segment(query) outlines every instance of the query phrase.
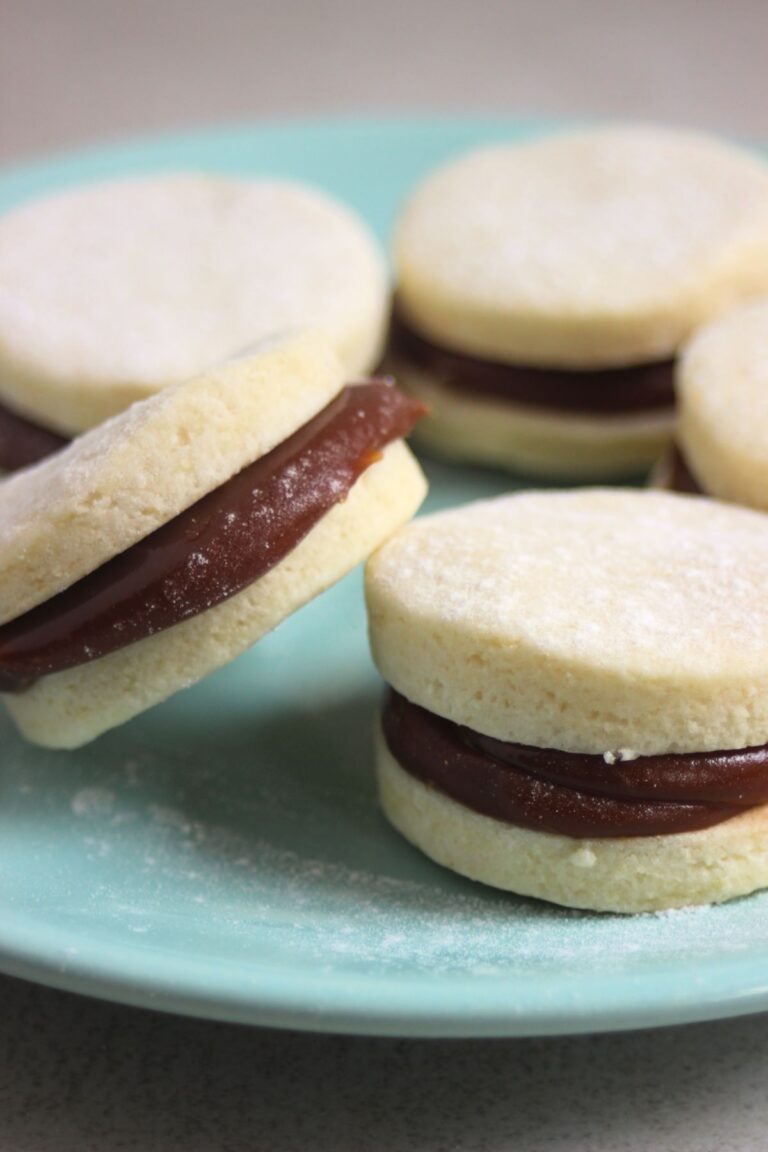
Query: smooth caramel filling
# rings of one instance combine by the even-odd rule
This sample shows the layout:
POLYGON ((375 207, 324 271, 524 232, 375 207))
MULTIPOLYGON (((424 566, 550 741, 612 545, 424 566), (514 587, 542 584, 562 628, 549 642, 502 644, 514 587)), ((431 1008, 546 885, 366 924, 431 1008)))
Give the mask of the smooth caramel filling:
POLYGON ((646 756, 609 763, 604 756, 572 753, 499 741, 447 720, 411 703, 390 688, 381 718, 387 746, 401 767, 416 778, 476 812, 520 827, 577 838, 652 836, 686 832, 710 827, 768 800, 768 746, 730 751, 646 756))
POLYGON ((33 464, 61 449, 69 442, 65 437, 46 428, 16 413, 0 402, 0 471, 13 472, 33 464))
POLYGON ((659 486, 666 490, 688 494, 705 495, 704 491, 693 475, 686 459, 678 444, 673 442, 663 463, 664 474, 659 486))
POLYGON ((284 442, 154 532, 57 595, 0 628, 0 692, 20 692, 40 677, 88 662, 171 627, 210 608, 241 591, 278 564, 334 505, 344 500, 360 475, 381 456, 384 446, 406 434, 423 412, 423 406, 401 394, 389 381, 374 381, 345 388, 327 407, 284 442))
POLYGON ((547 369, 516 364, 507 364, 458 352, 433 342, 415 329, 395 304, 389 335, 387 363, 394 369, 399 361, 429 373, 444 388, 474 396, 487 396, 538 409, 553 410, 576 414, 605 416, 663 411, 674 406, 673 361, 664 361, 619 368, 588 370, 547 369))

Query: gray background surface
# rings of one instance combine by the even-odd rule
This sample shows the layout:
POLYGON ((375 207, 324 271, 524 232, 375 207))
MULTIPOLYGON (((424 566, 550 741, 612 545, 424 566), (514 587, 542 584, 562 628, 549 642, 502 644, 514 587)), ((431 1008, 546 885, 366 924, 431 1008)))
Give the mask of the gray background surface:
POLYGON ((0 7, 0 161, 83 142, 160 129, 286 114, 408 109, 507 110, 514 113, 602 113, 697 123, 746 135, 768 136, 768 107, 765 56, 768 43, 768 5, 762 0, 391 0, 51 0, 2 0, 0 7))
MULTIPOLYGON (((626 1035, 519 1041, 416 1042, 307 1036, 188 1021, 88 1001, 0 977, 0 1152, 282 1150, 332 1149, 336 1152, 478 1152, 503 1150, 763 1152, 767 1144, 768 1021, 764 1017, 626 1035)), ((291 3, 286 0, 0 0, 0 164, 56 149, 157 130, 303 113, 466 109, 534 113, 599 114, 673 120, 768 140, 768 5, 762 0, 580 0, 458 3, 454 0, 370 0, 291 3)))
POLYGON ((148 1152, 308 1152, 622 1152, 683 1152, 732 1152, 766 1148, 766 1079, 768 1075, 768 1028, 765 1017, 621 1035, 504 1041, 408 1041, 299 1035, 173 1018, 85 1000, 0 978, 0 1147, 5 1152, 96 1152, 115 1149, 148 1152))

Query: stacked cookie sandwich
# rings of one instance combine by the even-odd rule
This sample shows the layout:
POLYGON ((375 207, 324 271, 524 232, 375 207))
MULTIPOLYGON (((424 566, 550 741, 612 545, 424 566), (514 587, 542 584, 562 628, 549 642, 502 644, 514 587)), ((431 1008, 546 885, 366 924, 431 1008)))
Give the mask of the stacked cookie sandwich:
POLYGON ((519 494, 423 518, 393 538, 368 562, 366 588, 373 657, 388 687, 378 740, 377 763, 383 809, 400 832, 435 860, 477 881, 570 906, 628 913, 725 900, 768 884, 768 518, 758 513, 697 498, 650 492, 587 491, 519 494))
POLYGON ((708 137, 662 129, 621 127, 592 130, 520 144, 487 147, 456 160, 427 178, 406 202, 395 231, 396 303, 388 363, 403 385, 431 405, 417 437, 426 447, 451 460, 495 465, 534 476, 569 480, 612 479, 638 474, 651 465, 670 436, 674 417, 673 358, 695 328, 745 296, 768 289, 768 168, 759 157, 708 137))

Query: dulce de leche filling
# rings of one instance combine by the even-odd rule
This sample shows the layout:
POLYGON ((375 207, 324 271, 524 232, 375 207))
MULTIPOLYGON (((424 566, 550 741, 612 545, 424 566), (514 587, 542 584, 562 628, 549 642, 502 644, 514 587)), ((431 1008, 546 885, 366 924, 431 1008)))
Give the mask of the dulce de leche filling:
POLYGON ((0 628, 0 692, 21 692, 38 678, 93 660, 168 628, 227 599, 261 577, 283 559, 334 505, 344 500, 360 475, 380 457, 383 448, 409 431, 424 410, 421 405, 405 396, 386 380, 346 387, 327 407, 281 444, 167 523, 62 592, 0 628))
POLYGON ((674 402, 673 361, 664 361, 619 368, 592 370, 562 370, 507 364, 454 351, 433 342, 414 329, 395 304, 389 336, 388 356, 393 364, 398 361, 408 363, 428 373, 444 387, 454 391, 500 399, 534 408, 605 416, 658 411, 672 408, 674 402))
POLYGON ((14 412, 0 402, 0 471, 12 472, 33 464, 64 447, 69 442, 66 438, 14 412))
POLYGON ((658 486, 668 491, 690 494, 703 495, 704 491, 693 475, 682 451, 674 441, 669 448, 663 464, 663 474, 658 486))
POLYGON ((389 749, 402 768, 419 780, 480 814, 521 827, 578 838, 597 838, 663 835, 704 829, 726 820, 753 806, 768 802, 768 746, 706 753, 652 755, 608 764, 603 756, 572 753, 495 740, 435 715, 389 689, 383 712, 383 733, 389 749))

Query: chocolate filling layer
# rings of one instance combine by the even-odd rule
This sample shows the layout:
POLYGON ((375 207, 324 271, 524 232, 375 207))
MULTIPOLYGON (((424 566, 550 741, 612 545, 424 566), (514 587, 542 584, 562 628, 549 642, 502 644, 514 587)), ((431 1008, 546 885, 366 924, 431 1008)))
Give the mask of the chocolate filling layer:
POLYGON ((570 753, 494 740, 437 716, 390 690, 383 711, 383 730, 388 747, 400 765, 412 775, 474 811, 513 825, 578 838, 598 838, 660 835, 698 830, 720 823, 751 806, 768 802, 768 746, 732 751, 646 756, 609 765, 602 756, 570 753))
POLYGON ((407 433, 424 410, 421 405, 405 396, 385 380, 345 388, 331 404, 280 445, 150 535, 59 594, 0 628, 0 692, 20 692, 39 677, 93 660, 170 627, 233 596, 277 565, 334 505, 344 500, 361 473, 379 458, 384 446, 407 433))
POLYGON ((397 361, 409 362, 433 376, 444 387, 465 393, 499 398, 535 408, 586 414, 615 415, 671 409, 674 403, 673 361, 663 361, 622 368, 587 371, 548 369, 506 364, 453 351, 429 340, 414 329, 395 305, 390 328, 388 352, 392 365, 397 361))
POLYGON ((673 442, 669 449, 668 456, 665 462, 665 475, 660 486, 667 490, 682 493, 704 495, 704 491, 698 483, 691 472, 684 454, 678 445, 673 442))
POLYGON ((19 415, 0 403, 0 471, 12 472, 28 466, 59 450, 69 442, 66 438, 39 425, 26 418, 19 415))

